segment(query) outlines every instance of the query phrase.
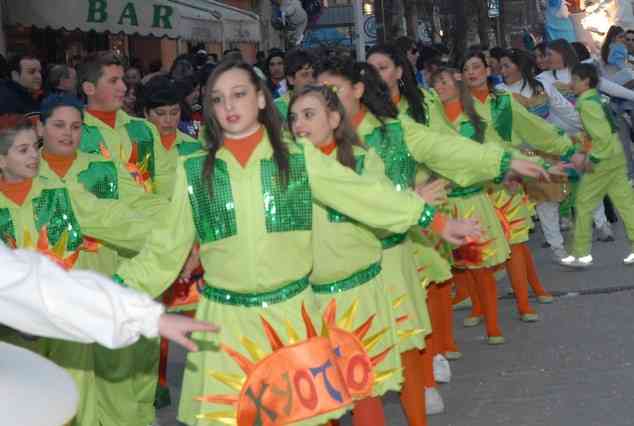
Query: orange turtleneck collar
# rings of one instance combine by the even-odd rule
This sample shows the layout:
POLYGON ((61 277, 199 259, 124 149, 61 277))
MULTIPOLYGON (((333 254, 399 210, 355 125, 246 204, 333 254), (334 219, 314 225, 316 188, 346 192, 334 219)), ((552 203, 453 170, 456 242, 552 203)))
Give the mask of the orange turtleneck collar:
POLYGON ((459 99, 455 99, 445 103, 444 106, 445 113, 448 119, 451 123, 455 122, 458 117, 460 116, 463 111, 463 106, 459 99))
POLYGON ((485 85, 484 87, 480 88, 473 89, 471 90, 471 94, 482 103, 485 103, 488 96, 489 96, 490 92, 488 86, 485 85))
POLYGON ((398 106, 400 103, 401 99, 401 95, 400 94, 393 97, 392 96, 392 101, 394 105, 398 107, 398 106))
POLYGON ((46 151, 47 150, 42 150, 42 159, 46 161, 51 169, 61 178, 65 176, 70 168, 77 157, 77 153, 73 153, 73 155, 69 156, 63 156, 52 154, 46 151))
POLYGON ((258 130, 252 134, 243 138, 235 139, 225 138, 223 144, 233 155, 243 168, 245 167, 251 155, 264 136, 264 129, 261 125, 258 130))
POLYGON ((22 181, 13 183, 4 181, 6 180, 0 178, 0 192, 6 197, 18 205, 22 205, 24 202, 32 187, 33 179, 26 179, 22 181))
POLYGON ((177 138, 177 132, 167 135, 162 135, 161 138, 161 142, 164 147, 167 151, 170 151, 174 144, 177 138))
POLYGON ((89 109, 86 111, 112 128, 115 128, 117 111, 100 111, 89 109))
POLYGON ((323 153, 328 156, 330 156, 334 151, 337 147, 335 140, 330 140, 328 143, 317 147, 323 153))
POLYGON ((358 112, 351 118, 351 123, 353 127, 353 128, 357 129, 365 117, 366 113, 367 113, 367 109, 362 105, 358 112))

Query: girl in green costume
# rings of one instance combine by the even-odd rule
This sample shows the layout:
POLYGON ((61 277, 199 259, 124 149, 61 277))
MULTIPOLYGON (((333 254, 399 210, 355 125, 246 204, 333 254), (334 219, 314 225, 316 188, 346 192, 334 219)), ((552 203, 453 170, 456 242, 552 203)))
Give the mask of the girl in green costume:
MULTIPOLYGON (((98 198, 120 200, 129 210, 141 212, 148 217, 153 217, 165 209, 167 205, 166 200, 147 192, 133 180, 129 172, 103 154, 90 154, 79 151, 79 138, 71 137, 77 130, 76 125, 81 132, 81 118, 82 106, 72 98, 53 96, 43 102, 41 110, 41 119, 43 123, 43 139, 42 160, 40 164, 40 175, 53 181, 57 181, 71 192, 78 191, 89 191, 98 198)), ((137 394, 145 381, 144 376, 155 378, 146 386, 153 386, 156 381, 156 368, 142 372, 134 361, 136 351, 135 347, 147 344, 152 340, 144 339, 133 347, 114 350, 95 345, 95 360, 97 367, 97 386, 99 417, 102 426, 115 425, 124 425, 128 422, 137 422, 138 405, 132 396, 137 394), (129 380, 122 379, 127 373, 129 380)), ((99 243, 99 249, 93 253, 84 253, 81 257, 81 267, 111 276, 116 270, 120 257, 114 248, 99 243)), ((151 221, 144 224, 147 233, 151 228, 151 221)))
MULTIPOLYGON (((473 51, 468 54, 462 69, 463 79, 473 98, 475 110, 486 125, 484 136, 484 144, 501 146, 515 151, 524 143, 549 154, 561 156, 562 160, 570 159, 575 153, 575 148, 565 133, 530 112, 515 100, 510 93, 498 91, 489 87, 488 79, 489 69, 484 55, 478 51, 473 51)), ((521 318, 526 321, 537 321, 537 315, 528 303, 528 274, 537 274, 533 259, 526 242, 529 238, 528 231, 532 225, 531 214, 524 191, 520 185, 515 185, 512 191, 507 186, 497 185, 492 188, 491 197, 497 208, 511 248, 511 255, 507 264, 521 318)), ((560 166, 550 169, 554 173, 561 173, 560 166)))
MULTIPOLYGON (((219 424, 260 407, 252 402, 242 384, 259 361, 272 359, 267 349, 272 343, 270 329, 276 330, 280 338, 274 346, 298 341, 298 329, 303 329, 302 310, 315 319, 318 314, 308 278, 313 266, 312 238, 313 202, 320 203, 363 223, 394 232, 404 232, 416 223, 429 227, 437 212, 413 194, 396 192, 389 185, 357 174, 325 156, 307 142, 283 142, 281 135, 281 125, 270 95, 249 64, 229 58, 217 66, 210 78, 205 103, 207 149, 181 156, 170 207, 152 234, 141 254, 120 266, 117 279, 154 296, 161 294, 177 276, 195 240, 200 243, 200 256, 205 272, 205 286, 196 313, 197 318, 213 319, 227 325, 215 341, 200 335, 203 351, 188 356, 178 420, 190 425, 219 424), (235 399, 239 400, 239 411, 221 407, 235 399), (214 349, 219 341, 225 351, 214 349), (244 353, 245 348, 250 358, 232 352, 244 353), (262 318, 270 325, 263 328, 262 318)), ((301 418, 299 424, 317 425, 343 414, 344 406, 325 411, 313 406, 310 415, 301 418)), ((457 240, 465 239, 463 231, 444 227, 443 236, 458 234, 457 240)), ((289 368, 303 360, 285 359, 289 368)), ((282 416, 282 412, 268 411, 265 415, 282 416)))
MULTIPOLYGON (((395 326, 396 319, 401 317, 400 322, 411 322, 398 311, 399 295, 389 295, 394 297, 385 297, 387 289, 384 284, 381 272, 382 246, 375 233, 334 210, 316 204, 313 211, 315 235, 313 239, 315 262, 310 280, 318 305, 323 309, 334 297, 341 312, 354 312, 354 318, 346 318, 355 328, 367 317, 375 315, 371 335, 382 329, 388 333, 376 350, 382 352, 390 347, 390 352, 381 365, 381 370, 394 371, 383 381, 375 384, 373 394, 379 398, 367 398, 355 403, 353 425, 385 425, 385 421, 380 396, 390 390, 399 392, 402 379, 400 358, 397 347, 398 337, 395 326)), ((382 161, 375 152, 362 146, 346 117, 344 109, 334 91, 327 87, 308 85, 295 94, 290 104, 289 124, 294 137, 306 137, 325 154, 336 159, 343 165, 361 174, 380 180, 386 180, 382 161)))
MULTIPOLYGON (((453 136, 434 132, 405 116, 398 118, 398 112, 390 100, 388 90, 375 69, 367 63, 355 63, 352 58, 338 57, 325 60, 317 66, 317 78, 320 83, 335 87, 338 95, 360 138, 383 159, 387 176, 398 191, 404 191, 413 188, 417 166, 425 166, 442 176, 453 176, 458 183, 467 185, 505 175, 509 169, 515 168, 525 173, 529 171, 540 174, 541 169, 524 161, 511 160, 511 156, 500 149, 485 149, 457 135, 453 136)), ((410 317, 418 321, 417 327, 427 334, 430 330, 425 291, 421 286, 411 241, 406 234, 394 234, 382 237, 383 253, 383 271, 388 288, 399 294, 408 294, 406 309, 410 317)), ((422 363, 418 350, 425 347, 424 337, 414 335, 400 344, 406 376, 408 369, 420 371, 410 384, 406 378, 404 390, 410 386, 417 389, 419 394, 424 393, 422 363)), ((416 420, 408 417, 410 424, 415 424, 416 420)))
MULTIPOLYGON (((17 122, 0 133, 0 168, 2 175, 0 201, 1 233, 3 242, 9 247, 36 250, 49 256, 64 268, 78 267, 85 268, 95 264, 91 251, 97 249, 91 237, 125 249, 138 250, 142 247, 147 228, 148 217, 125 208, 113 200, 99 200, 89 193, 79 183, 72 191, 57 179, 49 179, 43 176, 37 176, 40 157, 36 132, 28 122, 17 122)), ((50 339, 40 339, 35 342, 26 342, 18 337, 12 336, 17 343, 36 350, 67 369, 75 379, 80 392, 80 404, 77 416, 73 424, 82 425, 98 424, 100 417, 97 406, 96 379, 94 371, 94 346, 50 339)), ((81 114, 75 109, 69 109, 76 114, 73 120, 56 120, 56 125, 63 127, 69 144, 78 145, 81 129, 81 114)))

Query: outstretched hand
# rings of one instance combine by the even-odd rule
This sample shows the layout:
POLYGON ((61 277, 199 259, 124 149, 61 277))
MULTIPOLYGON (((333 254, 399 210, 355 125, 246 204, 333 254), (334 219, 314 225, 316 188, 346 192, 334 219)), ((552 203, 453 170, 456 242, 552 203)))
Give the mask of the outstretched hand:
POLYGON ((162 314, 159 320, 159 335, 178 344, 193 352, 198 351, 198 346, 187 336, 193 332, 209 332, 216 333, 221 329, 217 325, 202 321, 193 319, 182 315, 166 314, 162 314))
POLYGON ((430 183, 418 185, 416 188, 416 193, 427 203, 436 205, 444 203, 447 199, 447 187, 450 183, 446 180, 442 179, 438 179, 430 183))
POLYGON ((538 180, 550 181, 550 176, 546 170, 540 165, 532 161, 525 160, 519 159, 515 159, 511 161, 511 170, 516 174, 522 176, 534 178, 538 180))
POLYGON ((456 246, 460 246, 467 243, 467 237, 473 237, 475 238, 480 236, 482 231, 479 222, 474 219, 463 219, 465 220, 448 219, 444 228, 440 234, 441 237, 448 242, 456 246))

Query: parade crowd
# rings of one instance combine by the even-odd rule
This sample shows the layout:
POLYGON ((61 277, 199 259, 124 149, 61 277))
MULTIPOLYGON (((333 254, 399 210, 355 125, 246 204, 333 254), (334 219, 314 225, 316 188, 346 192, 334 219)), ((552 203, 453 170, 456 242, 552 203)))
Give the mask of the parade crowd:
MULTIPOLYGON (((353 426, 387 426, 381 396, 397 391, 409 425, 418 426, 445 409, 438 384, 451 380, 450 364, 465 356, 454 338, 454 310, 469 309, 464 327, 482 327, 487 345, 501 345, 507 342, 498 322, 498 278, 505 272, 512 288, 519 322, 540 321, 536 304, 554 303, 527 244, 537 223, 555 262, 569 268, 591 267, 593 238, 610 242, 616 209, 630 241, 634 241, 634 189, 630 131, 634 107, 634 75, 629 65, 628 43, 634 47, 634 33, 613 26, 596 58, 583 44, 559 39, 520 49, 469 49, 463 58, 451 58, 441 50, 404 38, 371 48, 362 62, 346 49, 273 50, 254 65, 244 61, 239 51, 227 51, 220 59, 201 50, 177 58, 168 71, 148 72, 111 52, 97 52, 72 63, 45 66, 34 56, 17 55, 0 67, 0 236, 5 247, 38 251, 63 268, 95 271, 162 302, 168 309, 220 326, 218 333, 194 332, 193 339, 199 350, 187 356, 180 400, 171 402, 166 377, 168 342, 146 337, 123 349, 49 338, 37 338, 6 327, 0 329, 0 340, 37 352, 70 372, 79 391, 80 402, 73 426, 146 426, 156 423, 155 409, 178 403, 178 421, 188 425, 333 425, 351 411, 353 426)), ((79 308, 72 314, 88 320, 99 311, 79 308)), ((623 256, 623 264, 634 264, 634 248, 623 256)))

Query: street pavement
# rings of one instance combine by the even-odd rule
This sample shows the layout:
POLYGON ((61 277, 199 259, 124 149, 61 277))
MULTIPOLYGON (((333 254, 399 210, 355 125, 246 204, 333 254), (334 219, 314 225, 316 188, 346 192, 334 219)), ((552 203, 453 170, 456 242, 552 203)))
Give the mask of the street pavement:
MULTIPOLYGON (((634 303, 634 266, 626 267, 621 263, 630 250, 621 223, 615 225, 616 241, 608 243, 595 242, 593 246, 594 266, 584 271, 572 271, 554 264, 550 258, 550 250, 541 246, 543 239, 538 230, 533 236, 530 244, 545 287, 558 296, 552 305, 538 305, 532 300, 542 319, 539 323, 527 324, 519 322, 513 299, 508 294, 509 284, 504 276, 499 280, 500 310, 500 323, 507 342, 504 346, 492 347, 485 344, 483 326, 465 330, 461 324, 468 311, 456 312, 456 339, 465 358, 451 363, 453 378, 451 383, 438 386, 446 405, 446 413, 429 417, 429 426, 486 426, 497 425, 530 426, 615 426, 634 425, 634 396, 632 389, 634 382, 634 340, 632 334, 632 307, 634 303)), ((184 351, 171 347, 168 373, 174 405, 160 410, 158 416, 161 426, 178 426, 175 413, 184 362, 184 351)), ((389 426, 407 425, 396 394, 389 394, 384 403, 389 426)), ((352 424, 348 415, 341 423, 346 426, 352 424)))

